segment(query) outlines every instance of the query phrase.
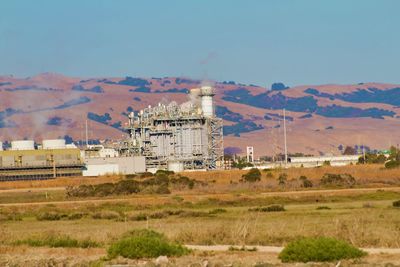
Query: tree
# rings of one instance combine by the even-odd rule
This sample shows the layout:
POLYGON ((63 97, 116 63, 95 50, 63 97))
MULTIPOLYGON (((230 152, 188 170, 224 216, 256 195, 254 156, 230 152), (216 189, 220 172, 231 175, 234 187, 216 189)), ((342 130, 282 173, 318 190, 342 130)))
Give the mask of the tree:
POLYGON ((355 155, 356 153, 356 152, 355 148, 348 146, 347 145, 343 153, 345 155, 355 155))
POLYGON ((361 156, 358 161, 358 163, 363 164, 381 164, 385 163, 387 159, 385 155, 381 154, 371 153, 366 153, 365 155, 365 159, 364 161, 364 156, 361 156))
POLYGON ((300 176, 299 179, 302 183, 302 187, 307 188, 309 188, 313 186, 313 183, 309 180, 308 179, 306 176, 300 176))
POLYGON ((385 164, 385 168, 393 168, 400 167, 400 150, 394 147, 391 147, 390 150, 390 154, 388 158, 388 160, 385 164))
POLYGON ((260 170, 256 168, 251 168, 246 174, 242 175, 242 178, 247 182, 256 182, 261 180, 261 174, 260 170))
POLYGON ((287 174, 285 173, 281 173, 278 178, 278 182, 279 186, 285 186, 287 179, 287 174))

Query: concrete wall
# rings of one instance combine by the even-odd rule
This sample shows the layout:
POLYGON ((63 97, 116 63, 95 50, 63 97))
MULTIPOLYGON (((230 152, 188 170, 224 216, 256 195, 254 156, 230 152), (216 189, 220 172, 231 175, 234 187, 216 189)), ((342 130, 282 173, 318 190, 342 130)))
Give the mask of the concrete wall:
POLYGON ((110 174, 132 174, 144 172, 146 171, 145 157, 141 156, 136 156, 132 157, 123 157, 89 158, 85 159, 86 170, 83 171, 83 176, 96 176, 110 174))
POLYGON ((94 165, 86 165, 86 170, 83 170, 83 176, 96 176, 110 174, 118 174, 119 172, 118 164, 98 164, 94 165))

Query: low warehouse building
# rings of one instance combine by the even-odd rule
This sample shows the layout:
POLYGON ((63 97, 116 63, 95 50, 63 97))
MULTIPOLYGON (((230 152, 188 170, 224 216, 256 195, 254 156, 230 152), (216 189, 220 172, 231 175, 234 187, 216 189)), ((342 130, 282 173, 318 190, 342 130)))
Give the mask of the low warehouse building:
POLYGON ((83 171, 83 176, 97 176, 111 174, 130 174, 141 173, 146 171, 145 157, 141 156, 133 156, 129 157, 110 157, 88 158, 85 159, 85 168, 83 171))
POLYGON ((32 141, 28 140, 12 141, 10 150, 0 150, 0 181, 15 180, 35 180, 48 179, 66 176, 81 176, 82 172, 83 162, 80 156, 80 150, 75 147, 59 147, 61 142, 56 142, 58 146, 57 149, 47 145, 47 149, 35 149, 32 141))

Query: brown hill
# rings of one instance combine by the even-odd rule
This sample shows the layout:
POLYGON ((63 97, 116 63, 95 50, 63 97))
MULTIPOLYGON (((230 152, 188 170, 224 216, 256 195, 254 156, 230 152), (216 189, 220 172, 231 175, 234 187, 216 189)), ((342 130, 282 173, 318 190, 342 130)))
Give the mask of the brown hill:
MULTIPOLYGON (((317 155, 323 153, 340 154, 339 145, 365 145, 372 149, 385 149, 400 142, 399 127, 400 85, 369 83, 353 85, 339 85, 299 86, 291 88, 276 87, 272 90, 252 85, 245 85, 232 82, 214 82, 217 93, 215 100, 217 115, 224 118, 225 145, 227 152, 242 153, 247 145, 255 147, 256 156, 281 153, 283 149, 282 108, 286 108, 288 135, 288 152, 300 152, 317 155)), ((201 85, 201 81, 178 77, 150 78, 114 77, 85 79, 46 73, 34 77, 18 78, 7 76, 0 77, 0 129, 1 141, 12 140, 20 138, 32 138, 38 141, 45 138, 55 138, 67 135, 75 140, 83 140, 85 119, 89 119, 89 139, 119 139, 126 135, 123 131, 127 113, 132 110, 136 111, 159 102, 183 102, 187 100, 187 90, 201 85)))

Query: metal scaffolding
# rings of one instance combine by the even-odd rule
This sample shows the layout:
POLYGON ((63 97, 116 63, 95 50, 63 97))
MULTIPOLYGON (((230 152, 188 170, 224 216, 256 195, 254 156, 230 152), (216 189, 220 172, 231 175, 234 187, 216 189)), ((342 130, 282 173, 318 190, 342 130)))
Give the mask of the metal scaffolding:
POLYGON ((169 105, 158 104, 158 106, 145 108, 136 114, 132 112, 128 115, 129 123, 127 130, 129 134, 129 138, 121 143, 120 149, 120 153, 132 155, 142 155, 146 157, 146 164, 147 168, 163 169, 167 168, 168 162, 173 161, 182 163, 184 169, 216 169, 222 166, 223 158, 223 144, 222 119, 214 117, 212 113, 213 109, 206 105, 213 105, 209 98, 213 96, 213 91, 207 88, 200 97, 206 98, 206 103, 199 103, 195 101, 190 101, 179 105, 173 101, 169 105), (204 115, 203 110, 205 106, 210 114, 204 115))

